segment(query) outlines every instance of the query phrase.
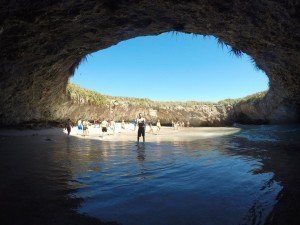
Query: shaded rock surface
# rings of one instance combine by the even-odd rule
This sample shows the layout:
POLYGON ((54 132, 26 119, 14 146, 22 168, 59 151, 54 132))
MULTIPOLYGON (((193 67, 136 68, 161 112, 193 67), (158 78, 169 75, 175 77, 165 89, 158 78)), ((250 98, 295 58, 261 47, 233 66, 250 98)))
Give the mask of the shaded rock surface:
MULTIPOLYGON (((67 0, 63 1, 1 0, 0 9, 0 110, 0 124, 16 124, 33 120, 45 120, 51 115, 57 115, 61 118, 57 113, 63 107, 65 91, 68 79, 83 58, 90 53, 109 47, 129 38, 146 35, 154 35, 170 31, 174 31, 215 36, 222 42, 232 47, 232 51, 237 54, 243 52, 251 56, 258 67, 266 72, 270 81, 270 89, 268 94, 261 104, 241 106, 237 109, 245 120, 268 117, 272 123, 285 122, 299 122, 300 103, 299 48, 299 1, 293 0, 284 1, 274 0, 241 1, 237 0, 224 1, 210 0, 191 0, 187 1, 161 0, 154 1, 146 0, 99 0, 83 1, 67 0)), ((223 109, 213 109, 219 111, 223 109)))

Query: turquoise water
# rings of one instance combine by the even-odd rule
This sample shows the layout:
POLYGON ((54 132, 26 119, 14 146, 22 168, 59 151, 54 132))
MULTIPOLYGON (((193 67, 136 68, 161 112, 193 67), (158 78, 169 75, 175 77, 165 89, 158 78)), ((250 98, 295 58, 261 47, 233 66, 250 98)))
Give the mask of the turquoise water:
POLYGON ((42 221, 50 215, 60 217, 62 213, 71 211, 105 221, 113 221, 126 225, 190 225, 278 224, 288 219, 289 224, 297 224, 299 220, 299 166, 300 126, 242 126, 242 132, 233 135, 188 141, 174 141, 155 143, 146 143, 145 148, 137 148, 133 142, 105 142, 62 136, 2 137, 0 142, 1 156, 0 174, 3 181, 0 185, 0 207, 6 209, 1 215, 8 224, 25 224, 35 220, 42 221), (12 216, 20 206, 28 207, 27 212, 20 215, 26 223, 22 223, 12 216))

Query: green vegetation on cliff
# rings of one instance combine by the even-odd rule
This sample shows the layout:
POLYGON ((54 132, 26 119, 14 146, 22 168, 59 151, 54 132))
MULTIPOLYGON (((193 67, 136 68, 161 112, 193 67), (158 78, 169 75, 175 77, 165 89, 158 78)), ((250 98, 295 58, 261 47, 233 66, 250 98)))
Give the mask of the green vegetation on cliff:
POLYGON ((68 83, 67 88, 67 95, 70 100, 75 103, 82 104, 87 104, 91 105, 102 106, 109 105, 110 103, 117 104, 120 102, 127 102, 132 105, 145 107, 149 106, 151 107, 155 107, 159 105, 168 106, 182 106, 205 105, 209 105, 218 104, 212 102, 190 101, 183 102, 181 101, 154 101, 147 98, 122 97, 118 96, 112 96, 104 95, 100 93, 86 89, 72 83, 68 83))
POLYGON ((240 98, 239 101, 241 103, 256 103, 260 101, 266 96, 267 92, 268 91, 262 91, 264 92, 260 92, 250 95, 249 95, 243 98, 240 98))
POLYGON ((256 103, 263 99, 266 95, 268 91, 263 91, 261 92, 256 93, 243 97, 244 98, 229 99, 225 99, 218 102, 218 104, 229 105, 233 105, 233 106, 237 104, 244 103, 256 103))
POLYGON ((107 97, 97 92, 93 91, 83 88, 71 83, 68 83, 67 88, 67 94, 70 99, 75 103, 83 104, 87 104, 99 106, 103 106, 103 105, 107 104, 107 97))
POLYGON ((118 104, 118 102, 127 102, 132 105, 145 107, 170 106, 181 106, 186 107, 196 105, 235 105, 239 103, 255 103, 263 99, 266 95, 267 91, 259 92, 242 98, 232 99, 225 99, 220 101, 216 103, 212 102, 190 101, 183 102, 179 101, 154 101, 147 98, 120 97, 116 97, 104 95, 97 92, 86 89, 74 84, 70 83, 67 86, 67 94, 73 103, 86 104, 100 106, 104 106, 108 105, 112 103, 114 104, 118 104))
POLYGON ((70 100, 75 103, 84 104, 94 105, 99 106, 103 106, 111 104, 118 104, 118 102, 129 102, 134 105, 145 106, 153 105, 155 102, 149 99, 145 98, 141 98, 121 97, 116 97, 104 95, 100 93, 86 89, 74 84, 70 83, 68 83, 67 88, 67 95, 70 100))

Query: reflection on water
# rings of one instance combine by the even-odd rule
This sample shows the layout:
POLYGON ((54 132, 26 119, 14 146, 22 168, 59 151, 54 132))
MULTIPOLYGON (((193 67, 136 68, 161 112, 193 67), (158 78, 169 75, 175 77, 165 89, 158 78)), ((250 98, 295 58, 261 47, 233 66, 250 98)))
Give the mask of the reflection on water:
POLYGON ((102 224, 96 218, 106 221, 114 221, 127 225, 168 225, 191 224, 195 225, 274 224, 299 224, 300 181, 299 176, 299 140, 300 128, 296 126, 245 126, 239 134, 191 141, 177 140, 166 142, 147 143, 145 148, 137 148, 133 142, 103 142, 95 140, 86 140, 62 136, 44 137, 40 136, 30 137, 1 137, 0 142, 1 155, 0 162, 0 173, 1 177, 0 190, 0 224, 102 224))

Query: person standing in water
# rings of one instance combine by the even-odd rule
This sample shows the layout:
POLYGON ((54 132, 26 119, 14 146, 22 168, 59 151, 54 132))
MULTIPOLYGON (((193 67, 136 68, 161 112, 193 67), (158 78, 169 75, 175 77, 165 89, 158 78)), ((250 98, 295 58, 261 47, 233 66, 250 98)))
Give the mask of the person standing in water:
POLYGON ((145 118, 142 117, 141 113, 139 113, 139 115, 136 121, 137 121, 138 128, 137 141, 137 146, 139 143, 139 139, 142 135, 143 137, 143 144, 145 144, 145 132, 146 122, 145 118))
POLYGON ((64 128, 68 131, 67 132, 69 136, 71 131, 72 126, 71 121, 69 118, 66 123, 66 127, 64 128))

